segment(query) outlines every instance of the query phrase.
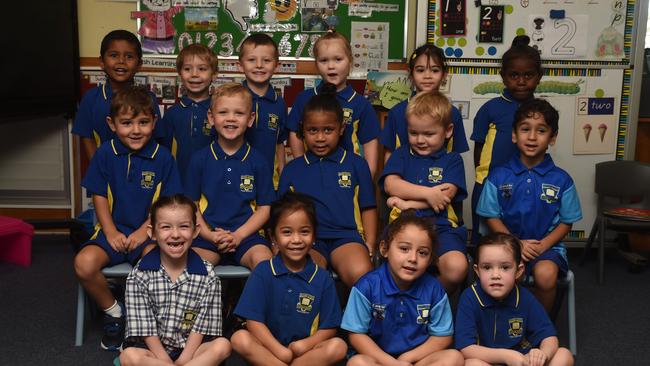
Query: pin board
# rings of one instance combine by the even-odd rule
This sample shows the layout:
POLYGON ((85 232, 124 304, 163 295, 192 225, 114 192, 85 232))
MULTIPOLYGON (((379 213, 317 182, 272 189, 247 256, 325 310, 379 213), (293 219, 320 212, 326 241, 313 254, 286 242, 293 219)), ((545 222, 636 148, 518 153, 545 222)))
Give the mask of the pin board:
POLYGON ((382 0, 378 1, 354 0, 144 0, 138 0, 138 10, 131 13, 132 18, 138 19, 138 30, 145 54, 156 55, 176 55, 182 47, 194 43, 204 44, 210 48, 220 57, 237 56, 242 41, 251 33, 261 32, 269 34, 279 46, 280 56, 298 58, 313 57, 313 44, 324 32, 333 29, 343 34, 350 40, 359 59, 402 60, 405 56, 406 0, 382 0), (385 42, 375 42, 383 38, 385 42))
POLYGON ((498 59, 510 47, 512 39, 517 35, 526 34, 531 38, 531 45, 539 50, 542 58, 546 60, 622 62, 630 57, 624 41, 625 32, 631 30, 625 26, 631 0, 439 0, 429 0, 428 40, 444 50, 447 57, 453 59, 498 59))

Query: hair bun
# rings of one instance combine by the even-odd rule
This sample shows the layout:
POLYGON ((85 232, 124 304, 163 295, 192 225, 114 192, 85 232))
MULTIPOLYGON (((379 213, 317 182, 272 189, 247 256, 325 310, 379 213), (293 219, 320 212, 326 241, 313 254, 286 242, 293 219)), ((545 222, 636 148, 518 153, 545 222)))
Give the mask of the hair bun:
POLYGON ((519 35, 515 37, 512 42, 512 47, 516 47, 525 46, 529 45, 530 41, 530 38, 526 35, 519 35))
POLYGON ((332 84, 333 83, 325 82, 323 81, 319 87, 318 89, 320 94, 324 96, 328 96, 335 97, 336 95, 337 90, 336 85, 332 84))

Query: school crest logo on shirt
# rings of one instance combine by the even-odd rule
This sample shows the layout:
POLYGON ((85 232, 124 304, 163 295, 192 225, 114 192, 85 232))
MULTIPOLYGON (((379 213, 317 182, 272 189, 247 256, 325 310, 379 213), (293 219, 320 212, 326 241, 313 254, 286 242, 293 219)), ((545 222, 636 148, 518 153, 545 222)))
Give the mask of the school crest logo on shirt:
POLYGON ((212 127, 209 122, 207 118, 203 121, 202 131, 203 135, 207 136, 211 136, 211 131, 212 127))
POLYGON ((142 174, 141 181, 141 188, 148 189, 152 189, 154 185, 155 181, 155 172, 149 171, 142 171, 141 176, 142 174))
POLYGON ((349 172, 338 172, 338 183, 341 188, 350 188, 351 186, 351 173, 349 172))
POLYGON ((296 310, 300 313, 306 314, 311 312, 312 310, 312 305, 315 299, 313 295, 305 293, 300 293, 298 302, 296 306, 296 310))
POLYGON ((559 196, 560 188, 556 186, 549 184, 542 183, 542 192, 540 198, 542 200, 548 203, 552 203, 557 201, 559 196))
POLYGON ((268 128, 272 130, 277 130, 278 126, 278 122, 279 118, 277 115, 273 114, 269 114, 268 124, 268 128))
POLYGON ((514 338, 521 337, 523 333, 523 319, 521 318, 512 318, 508 320, 509 325, 508 334, 510 338, 514 338))
POLYGON ((240 179, 240 191, 248 193, 248 192, 252 192, 253 190, 254 177, 251 175, 242 175, 240 179))
POLYGON ((508 199, 511 198, 513 189, 513 185, 511 183, 507 183, 499 186, 498 189, 504 199, 508 199))
POLYGON ((386 305, 380 304, 373 304, 371 305, 372 309, 372 317, 377 320, 384 320, 385 318, 385 309, 386 305))
POLYGON ((184 333, 188 333, 192 328, 197 317, 197 312, 191 310, 187 310, 183 312, 183 317, 181 323, 181 332, 184 333))
POLYGON ((343 112, 343 124, 346 125, 350 124, 352 120, 353 110, 349 108, 342 108, 343 112))
POLYGON ((428 181, 431 183, 436 183, 440 182, 443 178, 443 168, 435 167, 431 167, 429 168, 428 181))
POLYGON ((430 304, 418 304, 417 307, 418 316, 416 320, 417 324, 427 324, 429 321, 430 308, 430 304))

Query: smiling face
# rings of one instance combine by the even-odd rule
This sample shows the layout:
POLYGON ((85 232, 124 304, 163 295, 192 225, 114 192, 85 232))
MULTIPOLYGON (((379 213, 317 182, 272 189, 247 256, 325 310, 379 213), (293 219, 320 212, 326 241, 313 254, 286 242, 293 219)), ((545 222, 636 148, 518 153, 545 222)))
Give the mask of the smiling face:
POLYGON ((251 111, 252 107, 246 98, 242 95, 238 93, 231 95, 222 95, 213 99, 213 103, 208 111, 208 118, 211 125, 215 127, 218 135, 219 141, 230 142, 242 142, 247 128, 251 127, 254 120, 254 112, 251 111))
POLYGON ((318 43, 318 50, 316 60, 317 69, 324 81, 335 85, 337 91, 343 90, 347 84, 347 78, 349 74, 352 61, 342 40, 338 39, 328 39, 318 43))
POLYGON ((200 101, 209 97, 209 89, 212 82, 216 77, 216 72, 212 68, 208 60, 196 55, 192 55, 184 57, 183 64, 179 71, 180 76, 188 97, 195 101, 200 101))
POLYGON ((301 271, 304 267, 306 263, 308 254, 315 240, 315 229, 306 212, 301 209, 296 209, 285 213, 281 215, 274 230, 271 234, 271 240, 278 248, 283 261, 289 270, 296 272, 301 271))
POLYGON ((504 244, 491 244, 487 245, 483 245, 479 247, 479 260, 477 264, 474 264, 474 269, 480 281, 481 288, 489 295, 493 298, 499 301, 505 299, 515 286, 515 281, 524 272, 524 265, 516 263, 513 252, 504 244))
POLYGON ((271 45, 261 45, 247 44, 242 47, 241 55, 239 61, 239 71, 243 72, 249 85, 256 93, 264 91, 268 88, 268 84, 274 73, 277 72, 279 65, 276 55, 276 49, 271 45))
POLYGON ((407 115, 408 125, 408 141, 412 150, 418 154, 423 156, 427 156, 437 152, 444 147, 445 140, 451 137, 453 130, 453 123, 445 127, 442 122, 435 120, 434 116, 430 115, 407 115))
POLYGON ((432 57, 430 57, 426 54, 422 54, 416 58, 413 68, 410 71, 410 77, 412 82, 415 87, 417 92, 426 91, 438 90, 442 82, 446 75, 442 66, 432 57))
POLYGON ((112 117, 107 117, 107 121, 111 130, 115 133, 120 141, 128 148, 132 151, 137 151, 141 149, 148 143, 152 136, 156 121, 154 116, 150 113, 144 112, 134 115, 132 108, 122 108, 116 116, 112 117))
POLYGON ((140 67, 141 61, 138 55, 135 45, 125 40, 113 40, 108 46, 105 52, 100 58, 100 66, 106 74, 111 87, 115 90, 119 89, 124 84, 130 83, 140 67))
POLYGON ((531 168, 542 162, 548 147, 554 145, 556 138, 551 127, 546 122, 542 113, 534 113, 530 116, 525 118, 521 121, 517 122, 516 126, 512 133, 512 142, 516 144, 520 152, 520 158, 522 162, 526 167, 531 168))
POLYGON ((433 257, 433 253, 431 239, 426 231, 413 224, 407 224, 395 235, 390 243, 381 242, 381 249, 382 255, 388 260, 388 267, 391 275, 398 287, 402 290, 408 289, 415 280, 424 274, 433 257))
POLYGON ((502 69, 501 74, 504 85, 516 100, 522 101, 531 98, 536 88, 540 81, 541 77, 534 61, 526 58, 519 57, 513 59, 507 67, 502 69))
POLYGON ((339 140, 344 131, 343 127, 337 118, 335 113, 326 111, 311 111, 304 114, 303 129, 303 138, 308 149, 317 156, 322 157, 328 156, 336 150, 338 146, 339 140))
POLYGON ((162 207, 156 211, 156 215, 155 226, 149 228, 148 232, 152 239, 157 241, 159 247, 161 252, 161 259, 163 262, 168 261, 177 261, 185 258, 193 240, 198 236, 199 228, 193 221, 194 214, 191 210, 191 207, 186 205, 174 205, 162 207))

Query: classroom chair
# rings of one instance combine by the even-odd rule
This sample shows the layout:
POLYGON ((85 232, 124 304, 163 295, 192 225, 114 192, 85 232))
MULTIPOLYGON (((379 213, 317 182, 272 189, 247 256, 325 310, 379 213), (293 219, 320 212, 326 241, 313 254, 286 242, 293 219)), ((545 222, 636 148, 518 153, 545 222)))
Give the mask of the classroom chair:
POLYGON ((634 161, 609 161, 596 164, 595 177, 595 192, 598 196, 597 205, 597 214, 581 259, 580 264, 583 264, 597 236, 599 240, 598 257, 599 261, 598 270, 598 280, 601 285, 604 279, 604 254, 606 233, 607 229, 624 232, 650 232, 650 164, 634 161))
MULTIPOLYGON (((86 301, 87 297, 82 286, 79 284, 78 289, 75 340, 75 346, 81 346, 83 343, 83 336, 85 325, 85 317, 86 301)), ((230 265, 218 265, 213 268, 215 268, 215 272, 220 279, 241 279, 246 278, 250 275, 250 271, 246 267, 230 265)), ((101 272, 108 278, 126 278, 133 268, 129 263, 123 263, 118 265, 104 268, 101 272)))

